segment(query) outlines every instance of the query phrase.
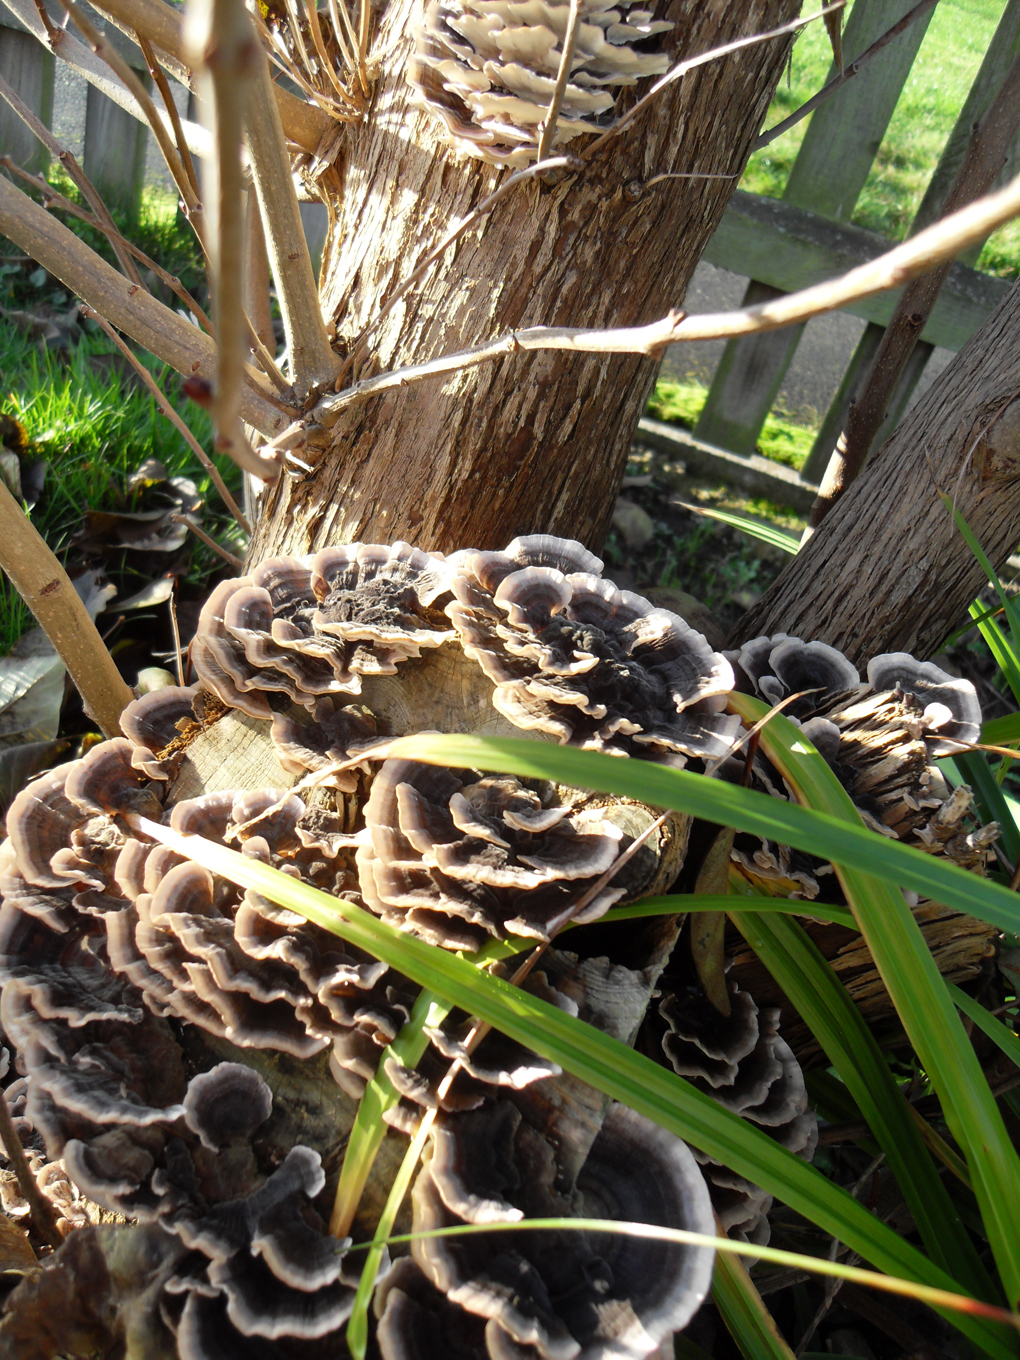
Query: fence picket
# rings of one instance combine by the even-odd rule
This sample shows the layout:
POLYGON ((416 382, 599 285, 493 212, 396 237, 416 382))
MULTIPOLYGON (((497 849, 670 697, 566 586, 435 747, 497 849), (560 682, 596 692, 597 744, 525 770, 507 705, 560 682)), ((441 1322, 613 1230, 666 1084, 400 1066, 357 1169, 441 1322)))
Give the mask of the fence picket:
MULTIPOLYGON (((930 12, 897 37, 866 68, 814 113, 784 191, 783 202, 848 224, 930 20, 930 12)), ((728 342, 695 432, 700 439, 738 453, 751 454, 801 338, 803 325, 728 342)), ((843 51, 857 56, 912 8, 911 0, 857 0, 846 26, 843 51)), ((759 281, 751 280, 743 306, 758 300, 759 281)))

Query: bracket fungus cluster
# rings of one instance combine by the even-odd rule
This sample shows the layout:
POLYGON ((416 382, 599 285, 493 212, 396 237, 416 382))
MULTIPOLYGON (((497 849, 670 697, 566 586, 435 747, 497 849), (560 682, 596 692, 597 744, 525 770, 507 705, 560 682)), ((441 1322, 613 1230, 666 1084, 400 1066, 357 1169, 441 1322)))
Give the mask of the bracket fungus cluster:
MULTIPOLYGON (((972 736, 980 716, 967 687, 906 657, 878 658, 866 685, 833 649, 792 639, 760 639, 727 658, 681 619, 602 578, 602 563, 577 543, 541 535, 515 539, 502 552, 465 550, 448 557, 404 545, 359 544, 264 562, 213 591, 192 648, 196 684, 146 695, 124 711, 124 734, 37 778, 13 802, 0 858, 0 1025, 18 1066, 12 1098, 20 1131, 67 1225, 82 1225, 91 1205, 137 1226, 83 1229, 107 1253, 130 1231, 154 1260, 144 1309, 154 1357, 222 1356, 257 1337, 256 1354, 274 1357, 341 1329, 354 1296, 342 1248, 323 1228, 357 1103, 419 993, 409 980, 325 929, 184 859, 145 831, 155 822, 232 847, 444 949, 474 952, 490 940, 547 945, 565 924, 596 922, 614 902, 670 890, 683 864, 690 818, 547 782, 404 761, 379 744, 416 731, 532 732, 549 741, 726 775, 741 723, 725 707, 735 680, 774 702, 810 689, 789 711, 816 741, 873 824, 969 863, 980 861, 990 832, 971 829, 966 794, 950 795, 932 759, 972 736)), ((404 1134, 433 1110, 432 1149, 413 1193, 415 1224, 512 1221, 525 1213, 617 1217, 711 1231, 713 1205, 730 1232, 765 1241, 766 1194, 497 1032, 469 1047, 470 1016, 450 1014, 413 1068, 386 1056, 384 1069, 400 1098, 386 1120, 404 1134)), ((671 1245, 572 1232, 417 1245, 379 1285, 375 1305, 384 1360, 453 1350, 465 1360, 641 1360, 690 1317, 707 1287, 710 1257, 671 1245)), ((668 996, 661 1006, 661 1060, 801 1155, 810 1156, 814 1129, 797 1063, 776 1030, 776 1016, 736 991, 730 1019, 706 1015, 704 997, 668 996)), ((625 1042, 634 1042, 680 929, 674 919, 630 931, 626 960, 549 950, 524 987, 625 1042)), ((83 1297, 84 1252, 68 1242, 45 1281, 28 1280, 12 1294, 6 1320, 40 1305, 57 1277, 83 1297)), ((767 878, 757 860, 790 852, 737 839, 736 866, 767 878)), ((792 889, 811 897, 825 865, 785 863, 792 889)), ((494 32, 506 5, 477 0, 474 32, 494 32)), ((752 776, 770 794, 788 796, 779 774, 759 755, 752 776)), ((10 1176, 0 1165, 0 1198, 17 1213, 10 1176)), ((623 52, 617 15, 599 30, 623 52)))
MULTIPOLYGON (((541 123, 546 118, 556 84, 572 6, 559 0, 431 0, 418 35, 407 78, 456 150, 497 165, 524 165, 535 158, 541 123)), ((634 8, 635 0, 582 0, 569 74, 557 120, 553 146, 608 126, 619 89, 666 71, 668 62, 653 40, 674 27, 669 21, 652 19, 652 10, 634 8)))

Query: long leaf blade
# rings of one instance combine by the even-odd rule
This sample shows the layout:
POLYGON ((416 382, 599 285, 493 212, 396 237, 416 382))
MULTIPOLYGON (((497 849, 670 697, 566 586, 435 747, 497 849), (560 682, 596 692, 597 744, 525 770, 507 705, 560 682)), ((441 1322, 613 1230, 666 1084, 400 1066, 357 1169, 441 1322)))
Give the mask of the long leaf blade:
MULTIPOLYGON (((897 888, 850 863, 834 865, 848 901, 907 1034, 939 1096, 951 1131, 964 1151, 989 1240, 1011 1308, 1020 1303, 1020 1239, 1011 1206, 1020 1202, 1020 1162, 977 1058, 918 925, 897 888)), ((794 790, 799 802, 851 819, 860 819, 856 808, 826 762, 781 713, 761 730, 760 746, 794 790)), ((733 705, 745 720, 758 721, 768 710, 767 705, 743 695, 733 695, 733 705)))
POLYGON ((866 863, 875 874, 1012 933, 1020 934, 1020 898, 1005 888, 931 856, 836 817, 686 771, 655 764, 516 738, 424 734, 395 740, 387 749, 392 756, 458 767, 499 770, 632 797, 657 807, 679 810, 803 850, 834 863, 866 863))
MULTIPOLYGON (((764 1188, 863 1256, 879 1269, 953 1292, 961 1292, 957 1282, 865 1209, 860 1203, 748 1122, 726 1110, 679 1077, 580 1020, 492 975, 482 979, 475 968, 461 959, 388 927, 356 904, 330 896, 271 867, 197 835, 186 836, 141 817, 132 819, 137 829, 235 883, 261 893, 362 948, 438 996, 482 1020, 697 1147, 764 1188)), ((950 1316, 950 1320, 986 1351, 997 1358, 1015 1357, 1016 1349, 1002 1329, 972 1316, 950 1316)))

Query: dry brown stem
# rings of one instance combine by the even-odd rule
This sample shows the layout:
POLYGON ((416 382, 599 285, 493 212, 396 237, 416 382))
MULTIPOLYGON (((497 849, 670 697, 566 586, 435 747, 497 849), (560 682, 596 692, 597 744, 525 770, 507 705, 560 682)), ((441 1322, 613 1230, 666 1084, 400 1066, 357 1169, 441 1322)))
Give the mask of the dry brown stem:
POLYGON ((569 79, 580 20, 580 0, 570 0, 570 11, 562 47, 558 72, 548 111, 544 120, 539 126, 539 138, 536 156, 537 162, 547 158, 553 143, 558 115, 569 79))
POLYGON ((212 333, 211 323, 203 310, 177 277, 170 274, 141 250, 117 231, 115 225, 108 226, 54 189, 42 178, 30 174, 14 164, 6 155, 0 158, 0 164, 34 187, 39 193, 47 207, 69 213, 107 235, 115 250, 118 244, 125 251, 154 272, 158 278, 168 286, 194 316, 199 325, 208 333, 212 333))
MULTIPOLYGON (((215 348, 210 337, 172 310, 127 280, 86 246, 72 232, 4 178, 0 176, 0 230, 115 327, 186 376, 197 376, 211 383, 215 373, 215 348)), ((270 439, 292 422, 297 413, 283 407, 265 379, 249 370, 241 402, 241 417, 270 439)), ((249 469, 264 479, 268 466, 261 458, 249 469)))
POLYGON ((268 59, 261 45, 255 55, 254 86, 249 104, 246 125, 252 172, 269 257, 286 330, 289 361, 289 376, 301 396, 313 385, 324 385, 335 380, 340 362, 330 347, 302 223, 283 131, 272 90, 268 59))
POLYGON ((43 1240, 56 1251, 63 1243, 64 1239, 58 1227, 52 1206, 41 1190, 28 1164, 20 1139, 14 1126, 4 1094, 0 1090, 0 1143, 17 1178, 19 1189, 30 1207, 32 1221, 43 1240))
POLYGON ((23 121, 52 156, 60 161, 95 213, 97 225, 108 237, 123 271, 132 282, 144 286, 130 255, 124 248, 123 241, 103 200, 72 154, 61 147, 51 133, 0 74, 0 95, 23 121))
POLYGON ((186 525, 189 530, 205 544, 233 567, 240 570, 244 567, 242 559, 231 553, 202 529, 187 514, 175 514, 171 516, 173 522, 186 525))
POLYGON ((93 26, 75 0, 59 0, 62 6, 73 20, 96 55, 107 64, 135 99, 156 139, 162 154, 188 212, 189 219, 201 243, 203 236, 200 220, 200 203, 185 170, 164 119, 159 113, 140 79, 120 55, 93 26))
POLYGON ((997 193, 989 195, 943 219, 892 250, 834 280, 751 307, 728 312, 687 317, 677 311, 644 327, 603 329, 536 327, 510 332, 482 346, 365 379, 334 396, 323 398, 315 408, 315 417, 327 427, 335 423, 342 411, 384 391, 489 362, 518 351, 552 349, 607 353, 634 353, 659 356, 667 344, 765 332, 844 307, 852 302, 901 285, 936 264, 953 257, 1003 223, 1020 214, 1020 176, 997 193))
POLYGON ((198 0, 189 8, 185 51, 195 70, 215 147, 205 198, 209 227, 210 278, 217 349, 217 372, 210 408, 216 431, 216 447, 248 465, 253 457, 240 417, 240 399, 245 377, 244 366, 248 348, 248 330, 243 291, 244 197, 241 163, 242 129, 252 93, 253 76, 257 57, 265 58, 241 0, 198 0))
MULTIPOLYGON (((128 87, 113 74, 105 62, 65 30, 57 29, 52 42, 31 0, 0 0, 46 48, 139 121, 148 121, 142 108, 128 87)), ((182 119, 182 129, 192 152, 204 158, 210 154, 209 138, 198 124, 182 119)), ((163 125, 169 132, 169 120, 163 125)))
POLYGON ((184 135, 180 117, 166 77, 156 57, 151 45, 142 33, 136 33, 135 36, 145 59, 151 78, 159 90, 173 130, 174 141, 179 152, 184 170, 196 196, 200 197, 199 182, 188 146, 184 135))
POLYGON ((95 320, 128 360, 155 398, 158 411, 171 421, 196 455, 209 474, 224 503, 239 525, 246 533, 250 533, 250 526, 225 484, 218 470, 188 426, 174 409, 149 372, 108 322, 90 307, 83 306, 82 315, 95 320))
POLYGON ((58 654, 83 699, 86 711, 107 737, 120 735, 119 715, 134 696, 119 673, 95 625, 65 571, 7 487, 0 478, 0 564, 32 612, 58 654))
MULTIPOLYGON (((159 62, 185 85, 190 84, 190 73, 183 57, 182 15, 162 0, 102 0, 95 6, 128 36, 144 35, 156 49, 159 62)), ((314 153, 323 137, 330 129, 331 121, 322 111, 307 104, 289 91, 274 86, 273 91, 287 137, 308 152, 314 153)))
MULTIPOLYGON (((814 531, 838 498, 859 474, 886 415, 893 393, 934 307, 952 263, 948 259, 938 267, 911 281, 901 296, 875 356, 861 397, 851 403, 845 428, 832 455, 808 519, 808 531, 814 531)), ((1020 57, 1016 57, 985 117, 975 127, 961 166, 940 213, 940 220, 985 194, 1001 170, 1020 126, 1020 57)))
MULTIPOLYGON (((857 74, 890 42, 897 37, 908 27, 937 4, 939 0, 922 0, 873 43, 866 50, 820 90, 786 118, 760 135, 753 144, 753 151, 770 144, 810 114, 822 103, 829 99, 849 80, 857 74)), ((841 64, 837 58, 837 66, 841 64)))

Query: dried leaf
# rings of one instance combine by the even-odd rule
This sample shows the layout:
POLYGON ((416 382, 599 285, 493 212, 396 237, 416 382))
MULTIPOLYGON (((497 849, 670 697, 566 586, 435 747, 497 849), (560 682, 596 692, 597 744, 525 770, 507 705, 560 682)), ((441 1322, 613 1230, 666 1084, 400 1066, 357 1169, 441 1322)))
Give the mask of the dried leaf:
MULTIPOLYGON (((724 912, 700 912, 691 915, 691 948, 695 970, 709 1000, 715 1009, 725 1016, 730 1015, 730 1002, 725 976, 725 957, 724 940, 726 917, 724 912)), ((695 884, 694 893, 721 894, 727 891, 730 859, 735 833, 733 828, 723 828, 712 842, 695 884)))

